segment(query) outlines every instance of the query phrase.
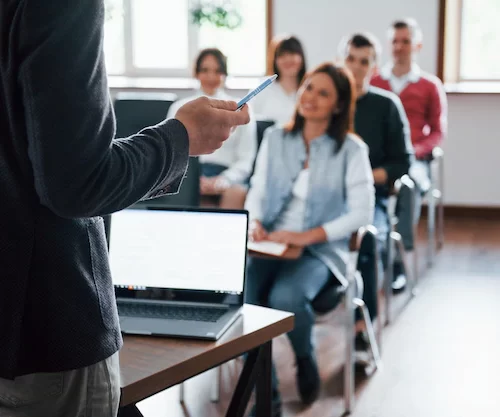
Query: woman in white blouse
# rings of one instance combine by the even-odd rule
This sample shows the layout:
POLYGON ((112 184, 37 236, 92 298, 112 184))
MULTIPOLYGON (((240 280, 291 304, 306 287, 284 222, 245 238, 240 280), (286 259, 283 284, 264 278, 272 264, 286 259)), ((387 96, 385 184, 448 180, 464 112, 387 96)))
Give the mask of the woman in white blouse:
MULTIPOLYGON (((251 173, 257 150, 256 125, 253 119, 246 125, 237 127, 220 149, 209 155, 203 155, 199 157, 201 165, 200 191, 202 195, 221 195, 220 206, 224 208, 241 208, 240 200, 234 202, 233 190, 239 184, 245 184, 248 180, 251 173)), ((201 96, 207 96, 211 98, 226 100, 236 100, 223 91, 224 82, 227 75, 227 59, 221 51, 215 48, 209 48, 201 51, 195 61, 194 74, 199 83, 199 90, 190 97, 173 102, 168 112, 167 118, 174 118, 177 111, 185 103, 201 96)))
MULTIPOLYGON (((246 302, 295 313, 295 328, 288 335, 296 356, 298 390, 303 402, 308 405, 318 397, 320 380, 312 342, 312 330, 315 318, 311 303, 326 283, 333 277, 342 282, 345 278, 349 238, 358 228, 372 222, 374 207, 374 182, 366 144, 353 133, 354 99, 355 88, 350 73, 343 68, 327 63, 320 66, 306 76, 298 94, 296 112, 290 123, 283 127, 267 129, 258 155, 255 171, 245 205, 251 217, 250 238, 254 241, 272 241, 304 248, 301 258, 291 261, 286 261, 253 257, 249 259, 247 273, 246 302)), ((275 373, 273 371, 273 415, 279 415, 280 400, 275 373)))
POLYGON ((267 62, 267 72, 269 75, 278 74, 278 79, 272 84, 258 95, 251 101, 250 106, 256 115, 258 120, 271 120, 280 125, 287 123, 293 116, 295 108, 297 91, 306 71, 306 60, 302 45, 296 37, 292 36, 277 37, 271 41, 268 53, 267 62))

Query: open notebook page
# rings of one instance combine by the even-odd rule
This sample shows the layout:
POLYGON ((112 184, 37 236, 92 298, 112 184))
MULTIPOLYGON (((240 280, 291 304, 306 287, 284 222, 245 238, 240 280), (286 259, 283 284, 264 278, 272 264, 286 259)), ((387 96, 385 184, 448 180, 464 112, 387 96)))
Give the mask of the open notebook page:
POLYGON ((253 251, 277 256, 281 256, 285 252, 288 247, 287 245, 270 241, 264 241, 258 242, 248 241, 247 248, 253 251))

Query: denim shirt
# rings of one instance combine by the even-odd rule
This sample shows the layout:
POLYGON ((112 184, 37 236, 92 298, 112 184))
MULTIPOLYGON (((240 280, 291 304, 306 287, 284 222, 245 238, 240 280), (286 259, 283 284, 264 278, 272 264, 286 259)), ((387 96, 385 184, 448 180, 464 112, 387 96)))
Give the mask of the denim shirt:
MULTIPOLYGON (((348 252, 349 237, 360 227, 371 223, 373 219, 374 203, 374 192, 373 177, 369 160, 368 147, 354 135, 348 134, 339 151, 336 141, 325 134, 310 142, 309 159, 309 183, 303 222, 304 230, 323 227, 327 235, 327 242, 315 244, 307 247, 313 254, 323 261, 340 281, 344 282, 348 252)), ((304 166, 307 156, 305 142, 301 133, 287 133, 281 128, 271 128, 266 131, 259 153, 246 204, 251 219, 259 220, 267 231, 271 231, 290 200, 295 180, 304 166)))

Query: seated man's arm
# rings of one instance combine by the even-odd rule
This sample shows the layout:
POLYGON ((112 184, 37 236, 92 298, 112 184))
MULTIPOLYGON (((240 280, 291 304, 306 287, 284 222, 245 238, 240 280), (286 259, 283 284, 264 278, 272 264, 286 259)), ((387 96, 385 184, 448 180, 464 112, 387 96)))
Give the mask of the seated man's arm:
POLYGON ((430 129, 429 135, 423 136, 415 141, 415 153, 417 159, 423 159, 430 155, 435 147, 441 145, 447 130, 447 98, 442 84, 436 77, 430 91, 426 110, 427 118, 427 123, 430 129))
POLYGON ((401 101, 396 95, 392 96, 388 107, 386 119, 385 141, 384 142, 385 148, 384 152, 386 156, 385 160, 381 168, 384 169, 387 175, 385 184, 391 185, 399 178, 408 173, 411 164, 413 159, 413 147, 411 141, 411 137, 409 123, 401 101))
POLYGON ((103 51, 104 6, 102 0, 57 0, 51 1, 33 0, 24 2, 16 52, 21 58, 19 73, 20 96, 24 103, 28 150, 34 172, 35 186, 42 204, 62 217, 85 217, 107 214, 124 208, 144 198, 154 197, 169 192, 177 192, 187 165, 189 150, 188 134, 182 123, 176 120, 164 122, 125 139, 115 140, 115 121, 109 93, 103 51))

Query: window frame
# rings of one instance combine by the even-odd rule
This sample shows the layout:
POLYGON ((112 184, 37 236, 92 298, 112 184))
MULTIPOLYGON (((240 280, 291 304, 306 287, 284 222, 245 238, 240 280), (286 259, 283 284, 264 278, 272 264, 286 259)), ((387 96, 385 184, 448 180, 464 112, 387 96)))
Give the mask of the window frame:
POLYGON ((500 77, 488 79, 484 78, 468 78, 463 76, 461 72, 462 46, 463 35, 462 30, 464 22, 463 9, 463 0, 439 0, 439 7, 438 40, 437 75, 442 81, 448 84, 477 84, 500 84, 500 77))
MULTIPOLYGON (((199 31, 198 27, 192 23, 188 23, 188 66, 185 68, 141 68, 134 65, 133 48, 133 27, 131 11, 132 7, 132 0, 123 0, 123 15, 119 18, 123 19, 124 55, 123 73, 118 73, 110 71, 108 75, 112 77, 137 78, 192 78, 193 74, 192 70, 192 66, 198 52, 198 40, 199 31)), ((273 5, 273 0, 266 0, 266 22, 265 26, 266 34, 266 46, 264 51, 267 56, 270 41, 272 37, 273 5)), ((262 75, 255 74, 251 76, 240 76, 244 78, 261 77, 262 75)), ((239 78, 239 75, 234 75, 233 78, 239 78)), ((188 0, 190 4, 194 0, 188 0)))

